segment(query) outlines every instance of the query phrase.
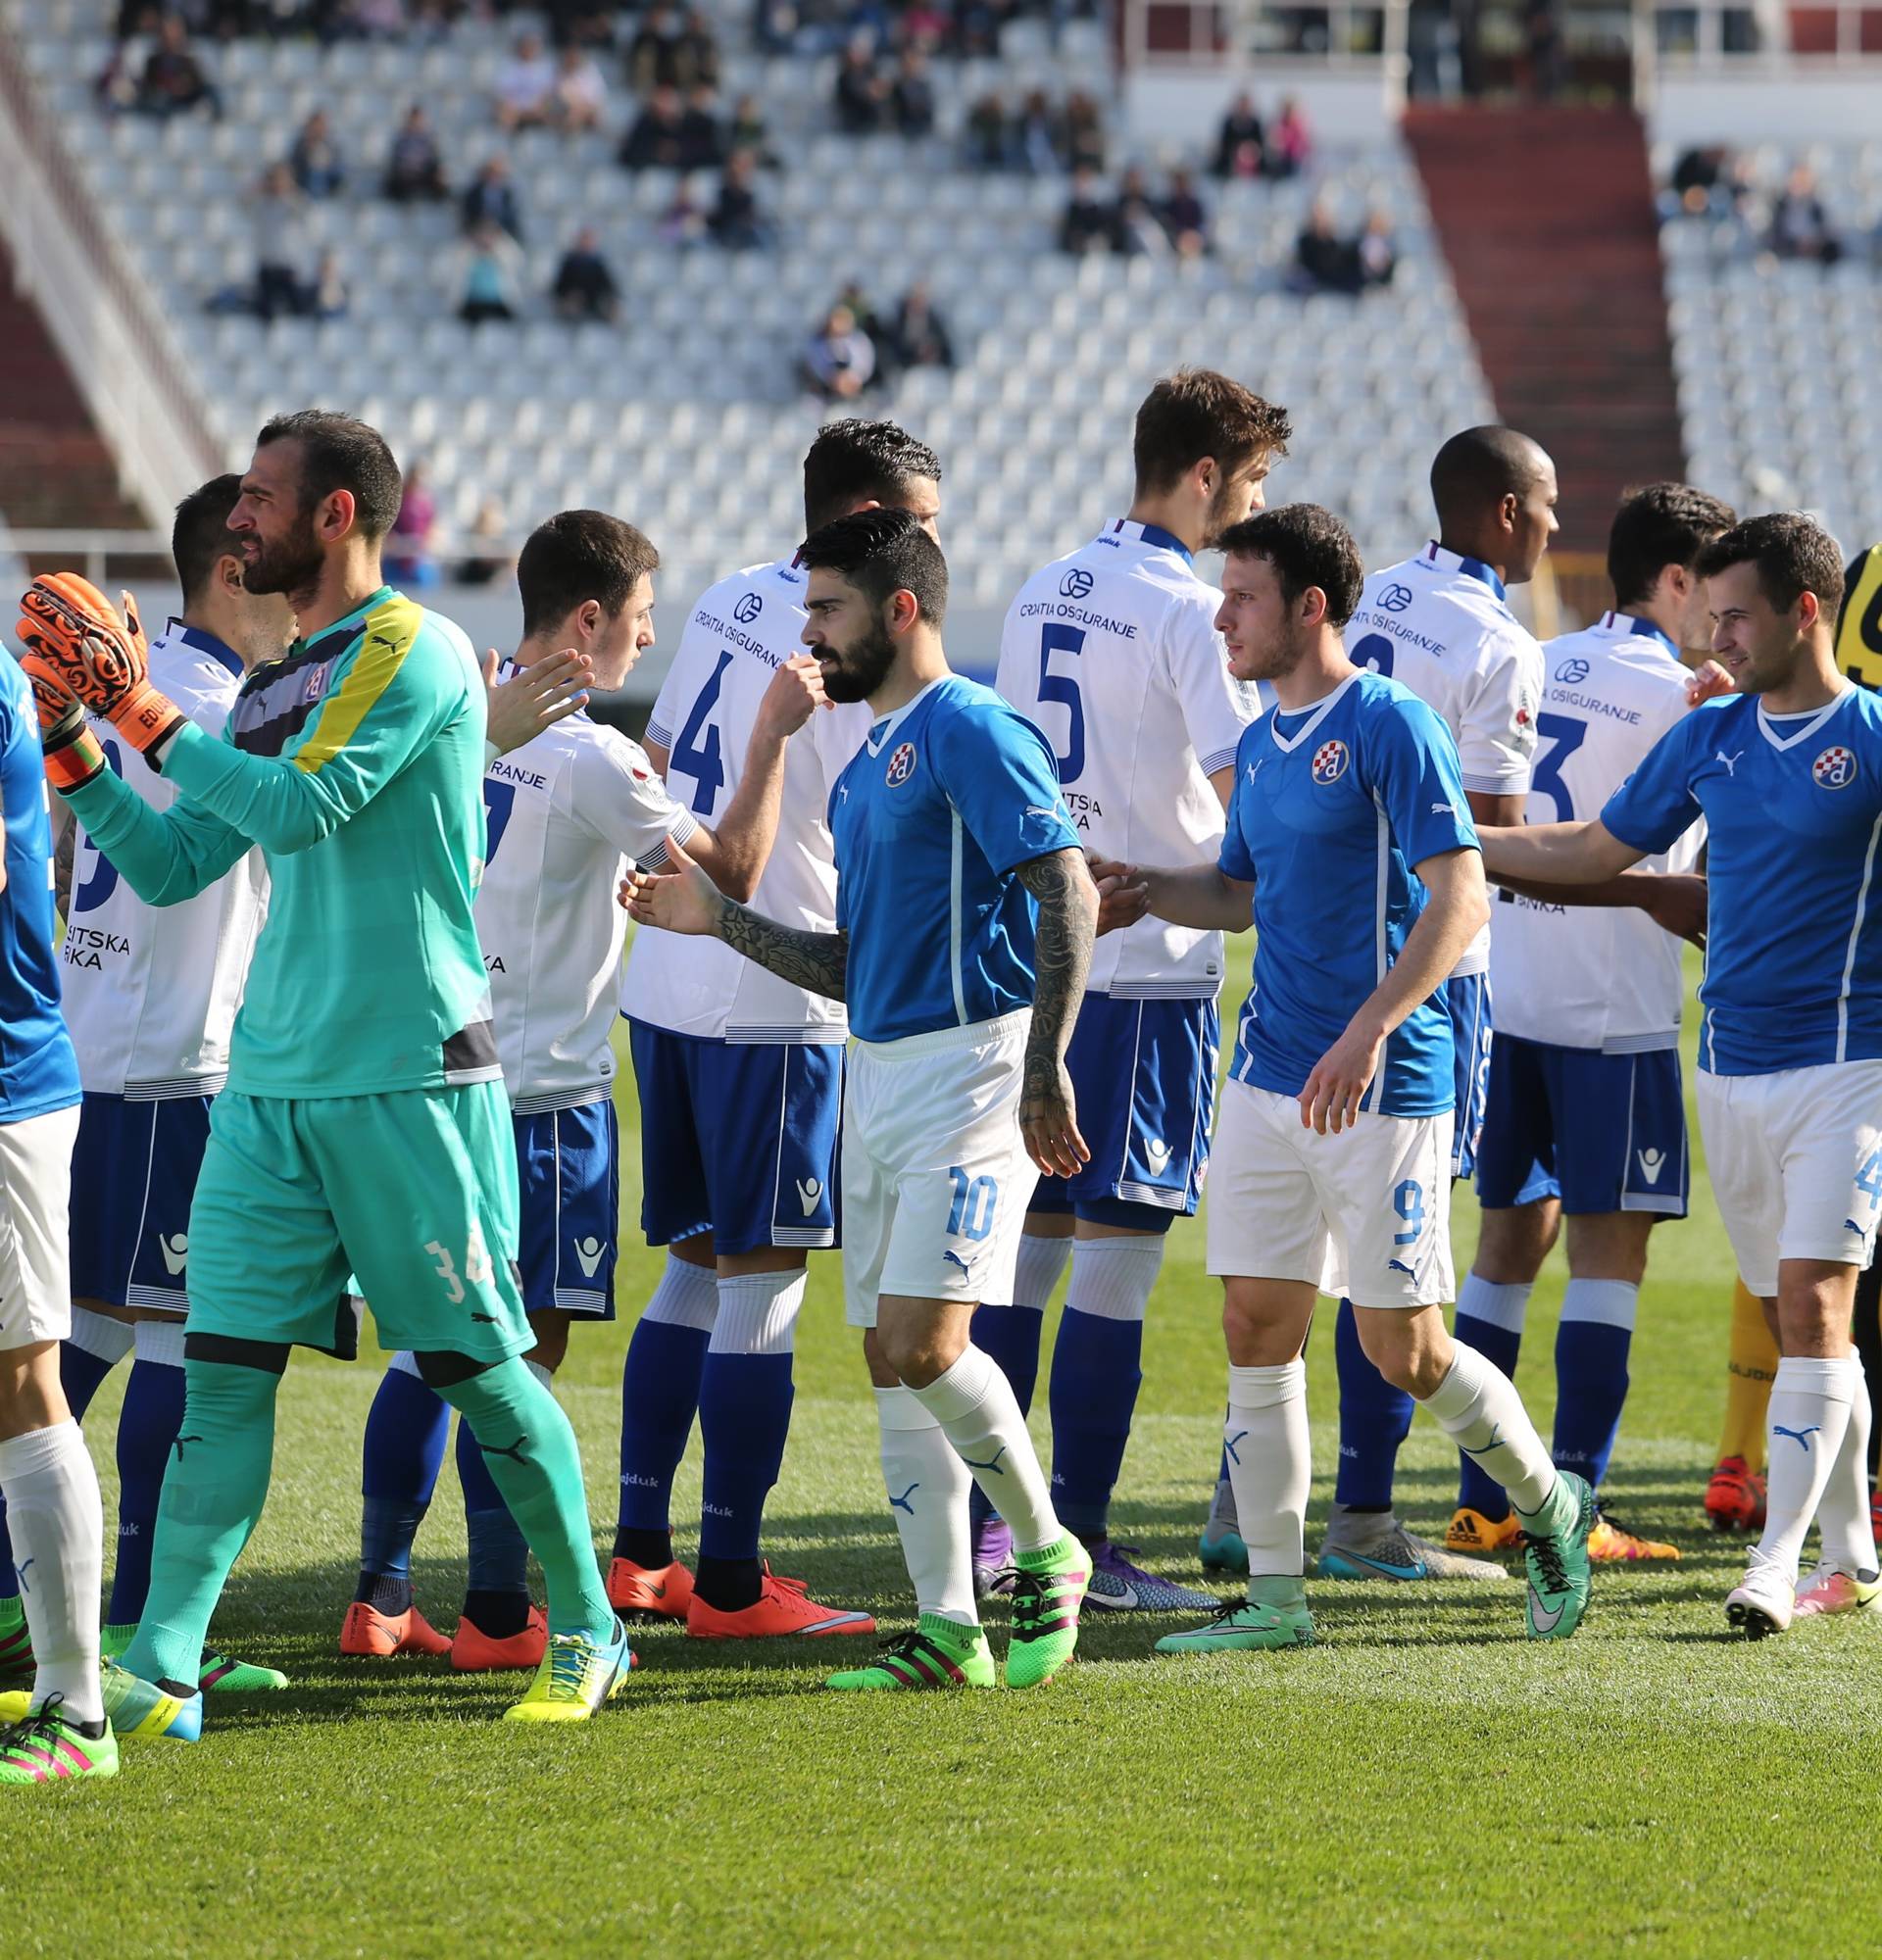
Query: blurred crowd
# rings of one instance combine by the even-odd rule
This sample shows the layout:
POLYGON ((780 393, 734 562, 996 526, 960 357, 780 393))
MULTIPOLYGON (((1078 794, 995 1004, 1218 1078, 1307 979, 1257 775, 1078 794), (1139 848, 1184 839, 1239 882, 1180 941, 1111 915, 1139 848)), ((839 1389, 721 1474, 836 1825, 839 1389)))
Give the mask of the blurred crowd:
POLYGON ((1678 156, 1658 201, 1661 221, 1705 225, 1719 257, 1769 262, 1794 261, 1832 267, 1854 253, 1882 261, 1882 224, 1870 230, 1838 227, 1811 167, 1802 161, 1792 164, 1778 184, 1764 181, 1751 157, 1724 143, 1690 147, 1678 156))

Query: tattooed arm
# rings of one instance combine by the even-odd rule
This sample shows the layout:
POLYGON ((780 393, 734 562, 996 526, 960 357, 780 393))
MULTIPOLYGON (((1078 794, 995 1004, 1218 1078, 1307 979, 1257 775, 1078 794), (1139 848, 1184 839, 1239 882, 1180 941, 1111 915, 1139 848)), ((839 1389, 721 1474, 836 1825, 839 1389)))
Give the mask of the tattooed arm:
POLYGON ((1025 1058, 1019 1118, 1028 1152, 1043 1173, 1071 1176, 1091 1155, 1077 1126, 1074 1094, 1064 1060, 1083 995, 1091 956, 1099 898, 1081 853, 1066 848, 1020 864, 1015 873, 1038 903, 1035 959, 1036 978, 1030 1034, 1025 1058))
POLYGON ((718 937, 738 953, 789 982, 836 1001, 845 999, 848 934, 812 932, 780 924, 724 896, 676 840, 669 838, 666 851, 671 870, 664 875, 631 871, 620 887, 619 900, 638 923, 680 933, 718 937))

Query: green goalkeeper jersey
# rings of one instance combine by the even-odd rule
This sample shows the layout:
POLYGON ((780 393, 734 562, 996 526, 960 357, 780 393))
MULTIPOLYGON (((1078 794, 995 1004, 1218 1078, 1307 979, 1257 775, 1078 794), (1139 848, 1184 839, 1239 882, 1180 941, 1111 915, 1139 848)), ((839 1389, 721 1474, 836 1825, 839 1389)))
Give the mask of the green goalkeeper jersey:
POLYGON ((187 722, 170 742, 161 768, 179 794, 161 813, 108 770, 69 798, 92 840, 142 899, 160 905, 187 900, 259 844, 271 874, 269 906, 231 1039, 227 1089, 249 1096, 307 1099, 447 1087, 500 1078, 487 981, 471 911, 482 865, 485 700, 477 662, 461 628, 384 586, 351 613, 248 676, 220 740, 187 722))

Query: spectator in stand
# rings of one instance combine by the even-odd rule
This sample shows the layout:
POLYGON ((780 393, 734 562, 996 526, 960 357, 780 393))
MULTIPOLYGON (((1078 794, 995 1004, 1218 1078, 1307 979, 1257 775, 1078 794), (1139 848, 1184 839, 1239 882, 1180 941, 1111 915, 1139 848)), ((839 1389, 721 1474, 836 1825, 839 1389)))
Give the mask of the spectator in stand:
POLYGON ((440 151, 422 104, 412 103, 389 150, 383 185, 384 196, 395 202, 441 201, 450 195, 444 175, 440 151))
POLYGON ((832 305, 849 310, 858 328, 867 336, 880 356, 886 337, 886 330, 860 278, 853 274, 846 278, 832 305))
POLYGON ((837 126, 842 133, 853 135, 873 134, 883 126, 889 109, 889 83, 876 71, 868 35, 859 35, 850 42, 841 59, 834 87, 834 104, 837 126))
POLYGON ((1265 148, 1263 125, 1250 94, 1245 91, 1236 96, 1223 118, 1218 130, 1213 168, 1213 174, 1220 178, 1260 174, 1265 148))
POLYGON ((558 71, 546 53, 540 36, 528 31, 519 37, 512 58, 497 74, 495 89, 497 125, 507 132, 548 125, 551 119, 558 71))
POLYGON ((1362 285, 1367 289, 1389 286, 1395 274, 1397 260, 1396 244, 1389 218, 1383 211, 1373 210, 1368 216, 1365 225, 1357 242, 1356 249, 1362 285))
POLYGON ((708 215, 692 195, 685 179, 681 178, 675 188, 672 200, 657 223, 657 234, 663 243, 686 249, 700 242, 708 236, 708 215))
POLYGON ((619 316, 620 291, 612 270, 600 249, 598 235, 591 226, 580 228, 560 263, 550 293, 560 316, 570 321, 595 320, 613 322, 619 316))
POLYGON ((324 109, 316 109, 308 117, 300 128, 288 157, 291 172, 300 190, 310 198, 322 199, 336 195, 344 188, 345 172, 339 151, 332 135, 330 121, 324 109))
POLYGON ((1300 174, 1305 170, 1312 156, 1312 142, 1303 114, 1296 99, 1284 97, 1268 135, 1265 167, 1268 174, 1280 180, 1300 174))
POLYGON ((432 549, 437 516, 436 503, 429 486, 427 466, 420 460, 413 460, 402 472, 402 502, 386 542, 384 564, 386 577, 401 586, 428 587, 437 585, 441 574, 432 549))
POLYGON ((655 0, 629 47, 625 65, 630 88, 637 98, 644 98, 656 85, 667 84, 683 89, 703 80, 718 86, 720 67, 719 51, 709 21, 696 11, 682 19, 669 0, 655 0))
POLYGON ((655 86, 618 151, 619 162, 628 171, 650 168, 680 169, 684 153, 685 119, 678 89, 669 83, 655 86))
POLYGON ((1123 256, 1163 257, 1170 251, 1170 241, 1158 215, 1141 167, 1131 166, 1123 173, 1112 220, 1112 249, 1123 256))
POLYGON ((1010 134, 1010 151, 1015 167, 1036 175, 1055 174, 1064 167, 1060 122, 1044 90, 1034 89, 1023 100, 1010 134))
POLYGON ((550 117, 555 125, 565 133, 577 133, 601 127, 609 96, 607 82, 591 55, 583 47, 565 46, 558 58, 550 102, 550 117))
POLYGON ((1363 283, 1357 241, 1339 236, 1329 207, 1316 201, 1296 242, 1296 265, 1286 283, 1291 291, 1304 294, 1322 292, 1358 294, 1363 283))
POLYGON ((1074 173, 1068 201, 1061 221, 1059 240, 1061 249, 1076 257, 1110 250, 1114 239, 1114 210, 1099 196, 1098 181, 1092 171, 1084 170, 1074 173))
POLYGON ((756 167, 749 152, 731 155, 721 176, 717 201, 707 220, 708 230, 719 247, 731 250, 764 249, 772 242, 772 228, 761 212, 754 185, 756 167))
POLYGON ((494 223, 520 243, 523 235, 520 207, 507 157, 500 153, 486 160, 462 199, 463 228, 469 233, 485 221, 494 223))
POLYGON ((1004 101, 998 91, 989 91, 972 102, 966 120, 965 140, 966 159, 970 167, 985 171, 1004 170, 1012 162, 1011 137, 1004 101))
POLYGON ((489 320, 514 320, 518 316, 520 282, 524 257, 514 237, 492 219, 478 220, 456 256, 453 266, 455 286, 461 297, 457 317, 473 327, 489 320))
POLYGON ((1794 167, 1784 189, 1773 205, 1767 239, 1768 248, 1781 259, 1812 260, 1827 267, 1836 264, 1843 256, 1843 245, 1831 227, 1825 206, 1817 193, 1814 172, 1806 165, 1794 167))
POLYGON ((822 325, 809 338, 801 364, 801 374, 809 390, 826 402, 853 402, 867 387, 875 372, 876 360, 874 346, 847 305, 833 305, 822 325))
POLYGON ((493 496, 486 496, 480 505, 467 539, 467 555, 456 564, 454 574, 457 583, 469 585, 487 585, 505 579, 514 565, 516 556, 503 545, 508 529, 504 508, 500 500, 493 496))
POLYGON ((187 25, 180 15, 170 14, 163 17, 156 45, 144 65, 137 91, 136 106, 143 113, 166 118, 207 107, 214 116, 221 117, 221 98, 190 45, 187 25))
POLYGON ((933 306, 928 283, 919 280, 909 288, 899 303, 887 335, 893 365, 899 368, 929 367, 951 368, 956 365, 952 338, 943 317, 933 306))
POLYGON ((798 8, 794 0, 755 0, 753 18, 753 37, 761 52, 775 56, 788 55, 795 51, 800 24, 798 8))
POLYGON ((308 298, 308 309, 316 319, 323 321, 337 320, 345 318, 350 308, 350 289, 334 254, 328 251, 320 260, 308 298))
POLYGON ((768 127, 755 95, 745 94, 734 104, 726 143, 726 153, 750 153, 758 169, 781 170, 781 160, 770 147, 768 127))
POLYGON ((933 84, 929 77, 927 56, 917 47, 910 46, 902 54, 890 95, 890 106, 896 130, 905 137, 921 138, 932 134, 936 110, 933 84))
POLYGON ((1177 168, 1170 172, 1168 191, 1160 213, 1164 229, 1180 257, 1190 259, 1205 255, 1210 249, 1207 211, 1196 189, 1193 173, 1187 168, 1177 168))
POLYGON ((901 17, 901 38, 904 44, 929 51, 944 47, 953 37, 954 21, 939 0, 910 0, 901 17))
POLYGON ((1066 96, 1063 121, 1063 146, 1066 165, 1073 170, 1084 168, 1103 173, 1107 159, 1106 138, 1102 113, 1096 101, 1086 92, 1074 90, 1066 96))
POLYGON ((284 161, 269 167, 251 198, 256 248, 255 311, 268 322, 282 315, 302 315, 308 307, 303 273, 308 258, 304 220, 305 199, 284 161))
POLYGON ((721 81, 721 55, 715 29, 709 17, 700 7, 694 7, 686 14, 676 44, 680 85, 685 88, 703 82, 717 88, 721 81))
POLYGON ((718 99, 712 84, 701 80, 691 89, 682 118, 680 131, 680 167, 685 170, 712 169, 721 167, 728 153, 723 126, 718 111, 718 99))

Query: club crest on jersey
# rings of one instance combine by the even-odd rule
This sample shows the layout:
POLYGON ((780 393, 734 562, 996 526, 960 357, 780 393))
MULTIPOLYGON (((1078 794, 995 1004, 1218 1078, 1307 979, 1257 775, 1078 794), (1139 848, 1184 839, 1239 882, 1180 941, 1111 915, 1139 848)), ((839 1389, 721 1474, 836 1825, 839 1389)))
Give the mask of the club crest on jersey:
POLYGON ((318 703, 323 695, 329 671, 328 662, 318 662, 310 669, 303 691, 303 702, 307 705, 318 703))
POLYGON ((763 606, 763 599, 759 594, 749 593, 741 598, 734 610, 733 616, 740 624, 749 624, 760 615, 763 606))
POLYGON ((1821 752, 1812 762, 1812 777, 1820 787, 1836 791, 1849 786, 1856 780, 1857 763, 1854 752, 1844 746, 1832 746, 1821 752))
POLYGON ((886 785, 892 788, 901 786, 910 780, 915 771, 916 760, 916 751, 912 743, 904 742, 895 749, 890 758, 884 778, 886 785))
POLYGON ((1334 782, 1345 772, 1349 759, 1349 751, 1342 741, 1334 739, 1322 744, 1313 755, 1311 767, 1312 780, 1317 784, 1328 785, 1334 782))

